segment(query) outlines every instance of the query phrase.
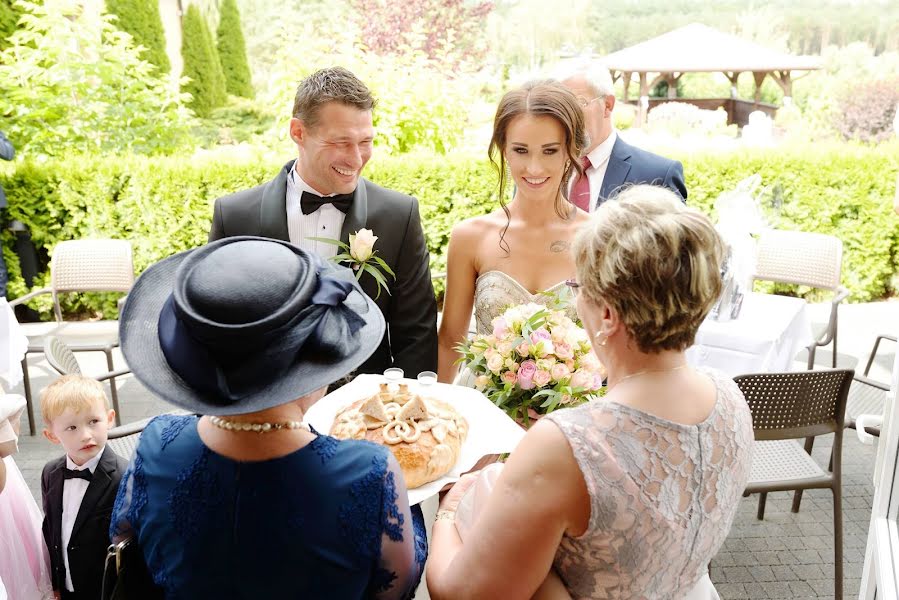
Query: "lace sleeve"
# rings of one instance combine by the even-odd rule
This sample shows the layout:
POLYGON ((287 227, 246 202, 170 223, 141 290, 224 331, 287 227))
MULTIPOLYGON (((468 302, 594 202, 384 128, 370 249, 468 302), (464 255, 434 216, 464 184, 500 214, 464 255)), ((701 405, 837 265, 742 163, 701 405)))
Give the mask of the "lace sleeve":
POLYGON ((382 527, 380 556, 370 588, 370 597, 380 600, 398 600, 412 597, 421 578, 427 553, 427 543, 423 518, 419 506, 409 507, 407 492, 401 470, 392 454, 388 452, 387 468, 384 475, 382 496, 381 519, 382 527))
POLYGON ((133 461, 129 465, 123 475, 118 489, 111 516, 109 536, 111 541, 116 542, 127 536, 133 529, 129 514, 133 513, 132 509, 134 497, 135 471, 137 461, 133 461))

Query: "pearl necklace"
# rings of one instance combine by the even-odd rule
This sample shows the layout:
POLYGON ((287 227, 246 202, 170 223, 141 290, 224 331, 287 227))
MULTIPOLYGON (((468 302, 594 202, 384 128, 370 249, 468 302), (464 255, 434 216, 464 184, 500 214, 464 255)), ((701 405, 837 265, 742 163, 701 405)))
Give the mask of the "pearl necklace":
POLYGON ((258 433, 265 433, 273 431, 304 429, 309 431, 310 429, 308 425, 300 421, 288 421, 272 423, 267 422, 259 423, 239 422, 227 420, 218 416, 210 416, 209 419, 211 424, 221 429, 229 431, 252 431, 258 433))
POLYGON ((634 378, 644 375, 652 374, 665 373, 677 371, 688 367, 688 364, 684 364, 679 366, 670 368, 650 370, 642 370, 622 377, 617 380, 615 384, 616 386, 627 379, 634 378))

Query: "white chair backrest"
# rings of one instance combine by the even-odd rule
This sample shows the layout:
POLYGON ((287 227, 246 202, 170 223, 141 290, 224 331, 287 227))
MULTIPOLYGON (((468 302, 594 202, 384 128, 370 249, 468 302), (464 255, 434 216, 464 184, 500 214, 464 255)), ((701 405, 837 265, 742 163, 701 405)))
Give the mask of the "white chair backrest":
POLYGON ((840 287, 842 254, 842 242, 834 236, 823 234, 794 231, 768 230, 762 233, 757 244, 757 258, 754 279, 811 286, 817 288, 836 291, 840 287))

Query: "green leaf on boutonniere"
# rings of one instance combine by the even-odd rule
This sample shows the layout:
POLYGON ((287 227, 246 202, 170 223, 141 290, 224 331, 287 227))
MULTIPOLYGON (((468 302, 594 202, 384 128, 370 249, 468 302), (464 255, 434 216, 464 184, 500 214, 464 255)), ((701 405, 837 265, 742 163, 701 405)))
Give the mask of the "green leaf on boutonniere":
POLYGON ((361 270, 357 273, 359 273, 363 270, 371 275, 375 280, 378 285, 378 291, 376 295, 376 299, 379 297, 382 286, 389 296, 390 294, 387 281, 383 274, 371 265, 365 263, 361 263, 361 270))
POLYGON ((313 241, 325 243, 338 246, 344 250, 349 257, 349 246, 345 243, 335 239, 327 238, 313 237, 309 237, 305 239, 313 241))
POLYGON ((382 269, 392 277, 396 279, 395 273, 394 272, 383 259, 373 254, 370 258, 376 262, 382 269))

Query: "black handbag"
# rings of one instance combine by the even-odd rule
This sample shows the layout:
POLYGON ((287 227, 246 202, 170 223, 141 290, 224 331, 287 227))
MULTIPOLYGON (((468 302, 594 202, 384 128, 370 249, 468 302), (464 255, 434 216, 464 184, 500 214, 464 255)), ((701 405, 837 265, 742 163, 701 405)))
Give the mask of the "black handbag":
POLYGON ((136 538, 132 533, 123 540, 108 547, 104 570, 101 600, 164 600, 163 590, 154 584, 148 570, 136 538))

